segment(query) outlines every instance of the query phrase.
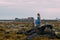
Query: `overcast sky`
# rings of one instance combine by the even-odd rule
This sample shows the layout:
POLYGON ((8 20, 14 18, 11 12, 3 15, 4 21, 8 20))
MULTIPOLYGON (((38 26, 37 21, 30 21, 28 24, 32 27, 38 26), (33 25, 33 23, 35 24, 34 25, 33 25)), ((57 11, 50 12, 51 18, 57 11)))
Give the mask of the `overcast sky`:
POLYGON ((32 17, 36 18, 37 17, 36 14, 39 13, 41 14, 41 18, 44 19, 52 19, 59 18, 60 20, 60 0, 0 0, 0 19, 13 19, 17 17, 17 18, 21 18, 32 17))

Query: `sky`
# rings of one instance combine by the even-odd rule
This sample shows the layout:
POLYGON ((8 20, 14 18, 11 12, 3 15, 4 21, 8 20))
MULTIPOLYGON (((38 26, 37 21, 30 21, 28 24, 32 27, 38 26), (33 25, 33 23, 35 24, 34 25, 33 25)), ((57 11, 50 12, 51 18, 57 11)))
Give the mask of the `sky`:
POLYGON ((41 17, 41 19, 52 19, 59 18, 60 20, 60 0, 0 0, 0 19, 8 19, 21 18, 33 17, 36 18, 38 16, 35 14, 40 13, 41 17))

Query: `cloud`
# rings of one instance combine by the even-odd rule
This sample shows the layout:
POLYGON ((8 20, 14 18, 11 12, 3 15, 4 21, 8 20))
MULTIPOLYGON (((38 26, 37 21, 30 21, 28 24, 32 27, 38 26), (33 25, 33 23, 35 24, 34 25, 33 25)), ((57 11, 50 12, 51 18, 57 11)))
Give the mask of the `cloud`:
POLYGON ((16 5, 16 3, 12 2, 10 2, 0 1, 0 6, 5 6, 16 5))
POLYGON ((42 4, 42 6, 50 8, 53 8, 51 7, 55 8, 59 7, 60 9, 60 0, 46 0, 41 2, 42 4))
MULTIPOLYGON (((12 11, 11 13, 13 13, 14 14, 15 13, 15 14, 23 13, 20 16, 23 14, 25 15, 29 15, 30 14, 31 17, 31 14, 33 14, 33 13, 35 14, 38 13, 38 12, 42 14, 41 16, 42 16, 42 18, 46 18, 44 16, 46 16, 46 13, 47 15, 50 15, 50 16, 47 17, 55 18, 56 13, 58 18, 60 14, 59 13, 60 13, 60 0, 0 0, 0 10, 1 8, 5 11, 2 7, 2 5, 3 7, 6 8, 6 11, 9 10, 8 12, 5 12, 5 13, 7 13, 7 14, 10 13, 9 11, 12 11), (13 10, 15 10, 14 12, 13 10), (12 9, 14 9, 12 10, 12 9), (17 11, 15 12, 15 11, 17 11), (53 15, 51 16, 51 15, 53 15), (11 10, 10 9, 11 9, 11 10)), ((2 12, 4 14, 4 12, 2 12)), ((17 15, 18 16, 18 15, 17 15)), ((35 16, 34 17, 35 17, 35 16)))

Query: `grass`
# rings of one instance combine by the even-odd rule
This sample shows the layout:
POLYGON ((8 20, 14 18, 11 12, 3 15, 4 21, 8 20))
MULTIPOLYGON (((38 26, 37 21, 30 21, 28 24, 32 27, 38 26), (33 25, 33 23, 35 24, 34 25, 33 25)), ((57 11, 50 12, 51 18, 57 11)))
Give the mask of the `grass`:
MULTIPOLYGON (((19 31, 22 30, 23 28, 21 29, 20 28, 20 24, 16 24, 16 25, 12 23, 8 24, 9 23, 4 24, 6 23, 2 23, 1 25, 0 23, 0 30, 1 28, 0 33, 0 40, 25 40, 27 36, 24 34, 17 34, 15 33, 19 31), (8 33, 6 35, 6 32, 10 32, 8 33), (16 30, 13 30, 14 29, 16 30), (7 39, 7 37, 8 37, 8 38, 7 39)), ((37 37, 33 37, 33 40, 60 40, 56 38, 52 39, 47 38, 49 37, 38 36, 37 37)), ((55 27, 58 31, 59 27, 59 23, 51 23, 53 25, 54 24, 54 29, 55 27)), ((33 26, 31 25, 33 24, 29 24, 29 25, 27 23, 26 26, 28 25, 29 26, 27 29, 27 26, 25 29, 24 27, 25 32, 27 30, 29 30, 29 27, 31 29, 33 27, 30 27, 30 25, 33 26)), ((25 26, 25 25, 24 25, 24 26, 25 26)))

